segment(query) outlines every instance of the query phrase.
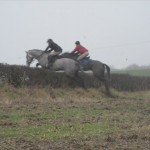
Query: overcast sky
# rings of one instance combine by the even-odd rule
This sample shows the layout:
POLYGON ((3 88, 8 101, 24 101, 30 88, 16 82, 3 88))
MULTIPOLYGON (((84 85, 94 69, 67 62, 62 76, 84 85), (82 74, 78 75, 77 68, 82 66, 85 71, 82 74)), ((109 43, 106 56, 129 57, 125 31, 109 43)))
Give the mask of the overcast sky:
POLYGON ((146 65, 150 65, 150 1, 138 0, 109 0, 79 0, 41 0, 4 0, 0 0, 0 63, 24 65, 26 64, 26 57, 25 50, 38 49, 44 50, 47 46, 46 40, 49 38, 53 39, 56 43, 62 47, 64 52, 73 50, 75 46, 75 41, 79 40, 83 46, 89 49, 91 59, 96 59, 116 68, 123 68, 131 64, 146 65))

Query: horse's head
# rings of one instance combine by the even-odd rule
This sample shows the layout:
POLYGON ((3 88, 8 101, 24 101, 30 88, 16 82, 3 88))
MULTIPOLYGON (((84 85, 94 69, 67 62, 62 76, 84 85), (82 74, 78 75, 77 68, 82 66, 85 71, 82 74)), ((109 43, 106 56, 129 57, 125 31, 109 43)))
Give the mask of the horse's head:
POLYGON ((29 67, 32 62, 34 57, 31 55, 29 51, 26 51, 26 65, 29 67))

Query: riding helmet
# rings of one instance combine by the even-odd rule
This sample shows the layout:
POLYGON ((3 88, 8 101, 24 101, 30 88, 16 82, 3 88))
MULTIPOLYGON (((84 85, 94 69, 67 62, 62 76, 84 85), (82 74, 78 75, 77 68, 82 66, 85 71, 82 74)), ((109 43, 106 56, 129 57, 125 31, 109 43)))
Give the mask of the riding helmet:
POLYGON ((47 42, 48 43, 52 43, 54 41, 52 39, 48 39, 47 42))
POLYGON ((76 41, 75 44, 80 44, 80 42, 78 41, 76 41))

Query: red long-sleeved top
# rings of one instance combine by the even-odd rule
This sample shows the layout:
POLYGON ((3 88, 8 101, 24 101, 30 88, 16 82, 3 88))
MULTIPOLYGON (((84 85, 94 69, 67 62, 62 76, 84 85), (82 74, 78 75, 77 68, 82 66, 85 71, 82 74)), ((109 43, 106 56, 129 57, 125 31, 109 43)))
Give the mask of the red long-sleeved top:
POLYGON ((81 45, 77 45, 73 51, 75 52, 76 51, 80 53, 81 54, 82 54, 87 51, 88 51, 86 48, 81 45))

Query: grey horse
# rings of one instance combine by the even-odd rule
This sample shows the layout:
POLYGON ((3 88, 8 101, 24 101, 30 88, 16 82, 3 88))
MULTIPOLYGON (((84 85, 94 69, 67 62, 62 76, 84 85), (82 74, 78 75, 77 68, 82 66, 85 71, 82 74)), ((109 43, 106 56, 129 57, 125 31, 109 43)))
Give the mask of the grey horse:
MULTIPOLYGON (((94 76, 98 79, 103 82, 106 90, 107 95, 111 95, 109 84, 110 76, 110 67, 107 65, 97 60, 95 60, 89 59, 87 64, 85 65, 83 65, 83 71, 87 71, 90 70, 92 71, 94 76), (105 72, 106 70, 107 75, 106 77, 105 72)), ((65 52, 67 53, 63 53, 61 56, 61 57, 70 58, 74 60, 76 60, 78 56, 78 53, 71 53, 65 52)))
POLYGON ((61 58, 54 61, 53 65, 49 68, 48 63, 48 58, 50 55, 50 53, 45 53, 43 50, 33 49, 31 50, 26 51, 26 63, 28 67, 29 67, 31 63, 32 63, 35 58, 36 60, 37 58, 38 62, 36 66, 40 65, 45 68, 47 68, 53 71, 56 71, 63 70, 68 77, 75 81, 81 86, 84 88, 85 88, 84 83, 82 79, 82 78, 79 77, 78 73, 80 69, 80 67, 79 63, 72 59, 68 58, 61 58))

